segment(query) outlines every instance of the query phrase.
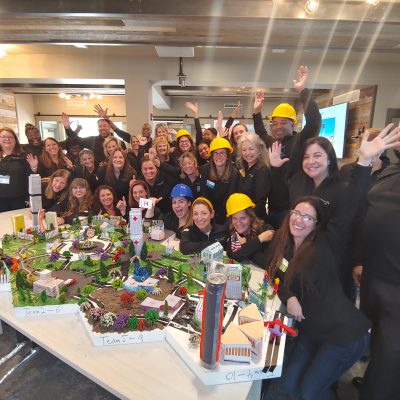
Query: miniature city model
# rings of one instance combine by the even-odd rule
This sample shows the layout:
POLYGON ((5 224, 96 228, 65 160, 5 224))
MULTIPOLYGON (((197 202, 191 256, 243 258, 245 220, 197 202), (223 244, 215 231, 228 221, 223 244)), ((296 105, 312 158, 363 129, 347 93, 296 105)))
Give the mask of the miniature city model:
MULTIPOLYGON (((90 221, 95 232, 95 236, 87 235, 87 226, 80 226, 79 221, 56 235, 54 229, 26 230, 15 235, 6 235, 3 239, 3 276, 6 270, 11 270, 12 296, 16 314, 22 316, 46 315, 79 312, 83 324, 93 343, 98 346, 105 346, 166 340, 205 384, 220 384, 275 377, 280 376, 283 357, 283 346, 279 346, 279 340, 269 341, 274 337, 259 318, 250 312, 252 321, 240 326, 239 315, 246 317, 248 311, 244 310, 239 314, 242 290, 238 282, 245 284, 245 268, 237 264, 220 264, 226 267, 229 277, 227 291, 232 294, 223 303, 223 330, 221 356, 216 370, 208 371, 201 367, 198 346, 200 339, 205 281, 209 266, 204 263, 198 255, 186 256, 168 246, 148 240, 136 224, 127 234, 126 224, 97 217, 90 221)), ((208 264, 220 252, 219 247, 205 251, 208 264)), ((130 216, 139 220, 139 215, 134 213, 130 216)))

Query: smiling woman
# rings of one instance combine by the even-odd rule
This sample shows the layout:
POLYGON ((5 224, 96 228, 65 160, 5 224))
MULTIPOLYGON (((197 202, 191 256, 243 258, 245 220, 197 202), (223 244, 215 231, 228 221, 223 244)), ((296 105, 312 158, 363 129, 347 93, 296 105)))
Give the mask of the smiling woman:
POLYGON ((212 203, 207 198, 199 197, 193 201, 191 212, 191 225, 183 230, 180 243, 180 251, 184 254, 189 254, 201 251, 213 243, 219 242, 224 248, 226 244, 227 234, 227 229, 225 225, 219 225, 214 222, 213 219, 215 212, 212 203))
POLYGON ((60 145, 58 141, 53 138, 46 138, 43 143, 43 150, 42 154, 38 158, 39 163, 38 166, 38 172, 41 176, 43 178, 49 177, 52 173, 59 169, 63 169, 72 170, 73 166, 72 162, 65 156, 60 145))
POLYGON ((98 171, 99 182, 112 187, 116 194, 117 200, 122 200, 123 198, 128 199, 129 189, 129 184, 132 179, 137 176, 136 172, 131 166, 127 158, 125 151, 117 147, 110 155, 109 160, 106 167, 101 167, 98 171))

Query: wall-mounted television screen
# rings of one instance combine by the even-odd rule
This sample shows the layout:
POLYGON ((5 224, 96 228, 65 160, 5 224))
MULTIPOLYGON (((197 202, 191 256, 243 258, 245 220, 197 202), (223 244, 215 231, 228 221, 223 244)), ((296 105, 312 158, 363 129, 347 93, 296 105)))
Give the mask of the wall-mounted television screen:
MULTIPOLYGON (((321 126, 320 130, 319 135, 325 137, 330 140, 335 150, 337 158, 343 158, 344 147, 345 141, 347 121, 348 103, 342 103, 340 104, 320 109, 320 112, 322 117, 321 126)), ((302 128, 306 122, 304 114, 303 113, 302 128)))

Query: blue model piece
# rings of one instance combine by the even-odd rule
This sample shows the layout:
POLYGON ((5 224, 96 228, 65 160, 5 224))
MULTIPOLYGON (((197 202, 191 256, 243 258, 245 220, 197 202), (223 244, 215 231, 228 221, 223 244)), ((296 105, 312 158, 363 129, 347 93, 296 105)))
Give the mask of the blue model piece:
POLYGON ((140 260, 139 256, 134 256, 133 259, 134 268, 134 272, 133 276, 135 280, 139 282, 143 282, 145 280, 149 277, 150 277, 150 274, 146 266, 142 266, 140 260))

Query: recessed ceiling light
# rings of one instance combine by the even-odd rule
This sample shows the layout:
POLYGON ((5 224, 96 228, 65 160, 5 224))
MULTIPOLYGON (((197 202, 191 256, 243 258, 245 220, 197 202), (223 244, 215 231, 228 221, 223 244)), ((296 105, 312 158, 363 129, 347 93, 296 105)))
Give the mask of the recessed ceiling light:
POLYGON ((378 5, 379 1, 380 0, 366 0, 366 2, 367 4, 375 6, 378 5))
POLYGON ((81 43, 77 43, 77 44, 72 45, 77 48, 86 49, 88 46, 85 44, 81 43))
POLYGON ((277 54, 282 54, 286 52, 286 49, 282 49, 276 48, 277 49, 272 49, 272 53, 277 54))
POLYGON ((318 10, 319 4, 319 0, 307 0, 306 4, 305 5, 305 12, 308 14, 313 14, 318 10))

